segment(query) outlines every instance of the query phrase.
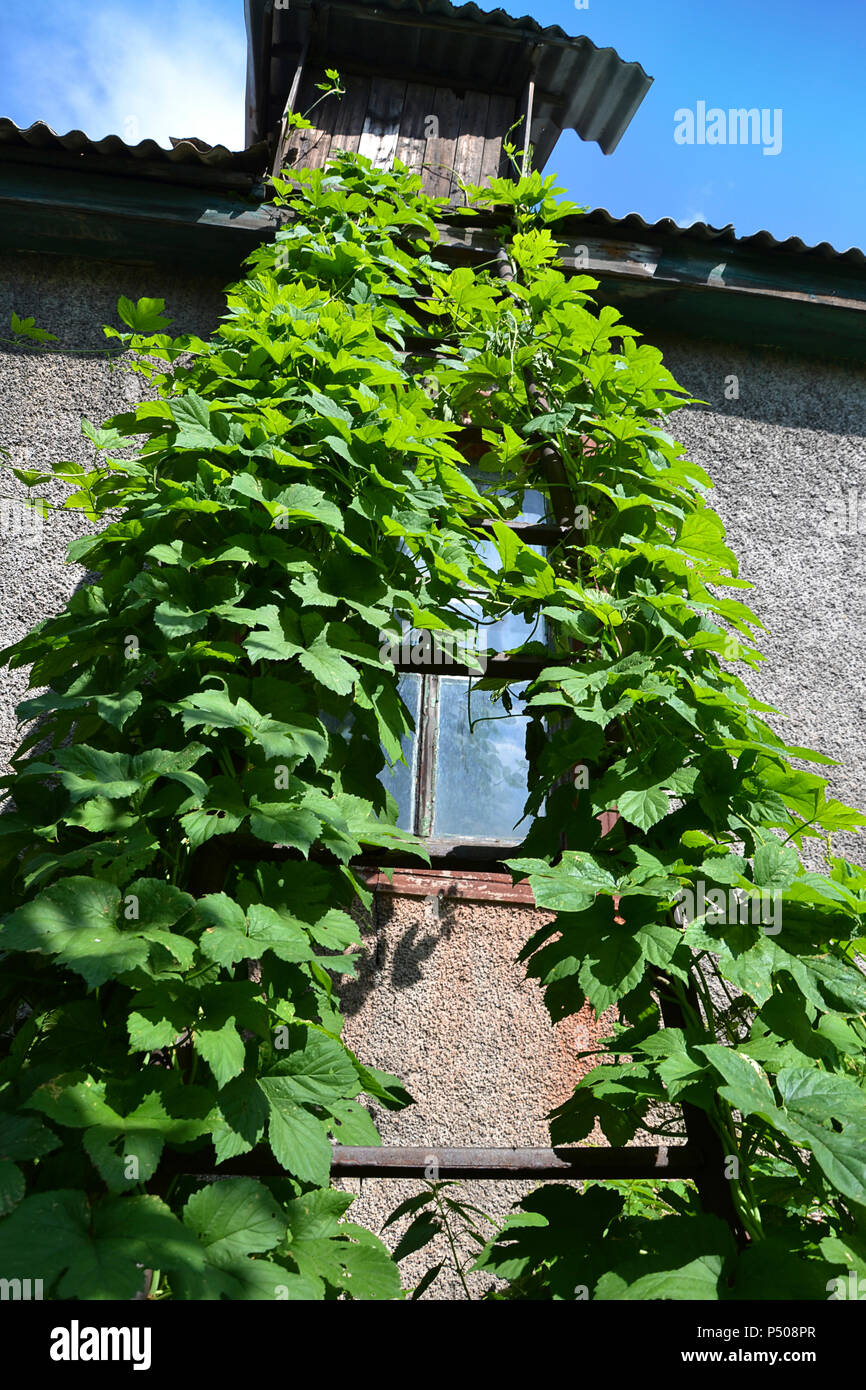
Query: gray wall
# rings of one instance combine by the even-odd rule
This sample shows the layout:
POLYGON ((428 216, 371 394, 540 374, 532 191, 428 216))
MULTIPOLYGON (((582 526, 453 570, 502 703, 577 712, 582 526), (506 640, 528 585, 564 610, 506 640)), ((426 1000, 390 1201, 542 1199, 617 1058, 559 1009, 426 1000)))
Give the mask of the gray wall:
MULTIPOLYGON (((747 597, 767 625, 765 666, 750 681, 756 693, 790 715, 775 725, 791 741, 821 748, 841 762, 830 774, 836 796, 866 806, 860 683, 866 649, 863 538, 856 529, 837 535, 828 503, 847 508, 849 489, 861 489, 866 523, 866 371, 759 351, 655 338, 676 377, 709 405, 677 412, 669 427, 718 485, 713 499, 755 592, 747 597), (737 376, 739 399, 724 398, 729 377, 737 376)), ((544 1113, 567 1094, 584 1067, 575 1054, 592 1045, 598 1026, 586 1015, 551 1030, 536 990, 512 962, 537 919, 527 909, 460 902, 444 906, 438 919, 422 898, 382 897, 366 930, 367 952, 360 983, 344 990, 348 1041, 370 1063, 402 1075, 417 1102, 402 1115, 378 1115, 385 1142, 431 1145, 546 1143, 544 1113)), ((223 309, 219 285, 109 265, 22 256, 0 258, 0 323, 8 323, 11 309, 60 335, 47 355, 0 347, 0 445, 11 450, 19 467, 65 457, 87 462, 90 447, 78 432, 81 414, 96 422, 141 398, 142 380, 107 367, 100 324, 113 321, 118 295, 164 294, 178 330, 209 331, 223 309)), ((61 605, 83 574, 63 563, 67 543, 89 526, 77 515, 59 510, 47 517, 41 539, 21 536, 15 517, 3 511, 0 532, 0 643, 6 645, 61 605)), ((377 1230, 389 1210, 417 1184, 367 1180, 350 1215, 377 1230)), ((0 746, 4 760, 17 742, 13 709, 25 690, 23 676, 5 674, 0 709, 0 746)), ((464 1194, 493 1214, 503 1213, 521 1185, 468 1184, 464 1194)), ((866 864, 860 841, 840 835, 838 849, 866 864)), ((434 1286, 430 1296, 463 1296, 453 1276, 434 1286)), ((24 496, 24 491, 3 466, 2 496, 24 496)), ((421 1256, 405 1268, 413 1283, 428 1260, 421 1256)))
MULTIPOLYGON (((425 898, 381 894, 365 927, 365 952, 357 982, 342 988, 346 1041, 367 1063, 399 1075, 416 1103, 402 1112, 373 1111, 385 1143, 413 1146, 549 1146, 546 1113, 565 1100, 593 1062, 577 1055, 591 1050, 607 1026, 600 1026, 590 1008, 552 1027, 538 987, 515 961, 527 938, 551 915, 526 907, 459 900, 436 906, 425 898)), ((376 1232, 399 1202, 420 1190, 417 1182, 375 1178, 339 1184, 360 1195, 348 1215, 376 1232)), ((465 1297, 453 1270, 445 1237, 401 1264, 405 1279, 413 1286, 429 1266, 444 1258, 449 1262, 426 1297, 465 1297)), ((462 1183, 459 1196, 499 1220, 531 1185, 519 1182, 478 1181, 462 1183)), ((491 1279, 476 1275, 468 1280, 474 1293, 491 1285, 491 1279)), ((409 1216, 391 1228, 398 1237, 411 1221, 409 1216)))
MULTIPOLYGON (((94 529, 82 515, 61 508, 70 490, 58 484, 34 489, 62 509, 48 513, 38 535, 19 503, 29 493, 12 474, 12 467, 38 468, 48 460, 74 460, 86 466, 93 460, 93 448, 79 428, 82 415, 97 425, 110 415, 133 407, 145 395, 144 379, 107 362, 107 350, 118 348, 103 336, 102 324, 124 327, 116 315, 117 298, 164 297, 173 332, 210 332, 224 309, 220 282, 195 282, 162 269, 152 270, 57 257, 4 255, 0 257, 0 449, 8 450, 12 459, 0 458, 0 648, 20 639, 40 619, 59 610, 84 575, 82 568, 65 565, 66 548, 73 539, 94 529), (12 311, 58 336, 49 353, 9 345, 9 324, 12 311)), ((26 688, 25 673, 3 669, 0 705, 0 758, 4 763, 18 742, 14 711, 26 688)))
MULTIPOLYGON (((715 482, 710 498, 727 527, 729 543, 740 559, 740 575, 756 587, 739 593, 767 626, 760 640, 767 661, 747 678, 753 693, 780 711, 767 720, 787 742, 819 750, 838 761, 839 767, 811 769, 829 777, 833 796, 866 809, 866 718, 861 686, 866 656, 866 368, 789 356, 771 351, 656 338, 674 377, 708 406, 678 411, 670 417, 669 429, 715 482), (725 391, 734 375, 740 398, 726 400, 725 391), (848 527, 849 492, 852 504, 853 527, 848 527)), ((866 865, 866 839, 841 833, 834 840, 835 851, 866 865)), ((811 867, 820 867, 822 849, 812 841, 811 867)))

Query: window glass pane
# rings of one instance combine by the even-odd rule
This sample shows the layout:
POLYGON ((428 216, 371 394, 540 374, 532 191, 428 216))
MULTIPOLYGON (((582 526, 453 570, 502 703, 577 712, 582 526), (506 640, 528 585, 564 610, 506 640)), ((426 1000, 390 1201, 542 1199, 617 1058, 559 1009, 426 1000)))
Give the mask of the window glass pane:
MULTIPOLYGON (((398 825, 407 830, 424 827, 424 833, 447 839, 520 843, 529 827, 522 819, 527 787, 528 765, 525 754, 526 717, 518 712, 507 715, 501 703, 493 703, 489 692, 473 691, 471 698, 474 727, 471 731, 467 701, 469 682, 464 678, 444 675, 424 676, 406 673, 399 678, 399 690, 418 728, 425 680, 434 699, 430 712, 436 720, 436 746, 431 773, 432 806, 419 807, 418 734, 408 734, 403 741, 404 762, 382 770, 379 780, 399 804, 398 825)), ((478 657, 483 666, 485 651, 517 650, 530 641, 545 642, 544 623, 511 613, 491 624, 479 626, 478 657)), ((548 510, 544 493, 530 488, 522 494, 522 509, 511 520, 525 523, 544 522, 548 510)), ((450 606, 473 625, 480 615, 481 606, 470 588, 450 606)), ((478 536, 477 549, 489 564, 498 567, 500 557, 492 540, 478 536)), ((544 554, 544 547, 532 545, 534 552, 544 554)), ((524 684, 511 689, 522 693, 524 684)), ((466 660, 465 652, 454 659, 466 660)))
MULTIPOLYGON (((405 830, 413 830, 413 806, 416 778, 416 759, 417 739, 415 734, 409 733, 402 738, 402 747, 405 763, 396 763, 392 769, 387 764, 379 775, 380 782, 399 804, 398 826, 405 830)), ((413 719, 417 730, 419 717, 421 682, 420 675, 405 674, 400 676, 398 683, 399 692, 413 719)))
MULTIPOLYGON (((489 566, 497 571, 501 565, 499 551, 494 541, 490 539, 480 539, 473 547, 476 554, 489 566)), ((529 544, 528 548, 539 554, 545 554, 544 548, 536 544, 529 544)))
POLYGON ((533 489, 528 489, 524 492, 522 509, 514 520, 518 522, 531 523, 543 523, 546 518, 546 498, 541 492, 533 489))
MULTIPOLYGON (((525 754, 526 715, 506 715, 502 703, 492 703, 490 692, 473 690, 471 697, 473 721, 478 721, 470 732, 467 704, 468 679, 440 677, 440 699, 433 836, 463 836, 486 840, 520 840, 528 828, 514 829, 522 817, 527 791, 528 764, 525 754)), ((522 693, 525 683, 511 689, 522 693)))
MULTIPOLYGON (((508 614, 499 620, 480 629, 479 650, 508 651, 518 648, 530 641, 545 642, 546 636, 543 623, 536 619, 529 620, 520 614, 508 614)), ((543 522, 546 517, 546 498, 539 490, 527 489, 523 494, 523 508, 512 520, 527 523, 543 522)), ((499 552, 493 540, 480 538, 475 548, 480 558, 493 569, 500 569, 499 552)), ((470 617, 477 616, 480 612, 479 604, 471 598, 455 600, 451 606, 460 613, 470 617)), ((533 543, 529 548, 537 554, 546 555, 546 548, 533 543)))
POLYGON ((543 523, 547 518, 547 499, 544 493, 536 489, 526 488, 521 495, 517 492, 509 492, 500 486, 491 488, 489 476, 472 472, 471 475, 476 486, 483 495, 498 497, 505 504, 512 505, 519 499, 522 503, 521 509, 510 517, 507 524, 520 523, 543 523))
MULTIPOLYGON (((532 640, 543 642, 545 638, 544 623, 539 617, 529 619, 518 613, 509 613, 494 622, 478 626, 479 637, 477 648, 480 664, 486 651, 507 651, 518 648, 532 640)), ((468 618, 478 619, 482 608, 477 600, 467 598, 454 601, 451 607, 468 618)))
MULTIPOLYGON (((506 524, 522 523, 539 524, 547 519, 547 503, 544 494, 536 490, 528 489, 523 494, 521 510, 506 524)), ((493 540, 481 539, 476 548, 479 555, 490 567, 499 568, 499 553, 493 540)), ((530 548, 540 554, 544 553, 543 548, 533 544, 530 548)))

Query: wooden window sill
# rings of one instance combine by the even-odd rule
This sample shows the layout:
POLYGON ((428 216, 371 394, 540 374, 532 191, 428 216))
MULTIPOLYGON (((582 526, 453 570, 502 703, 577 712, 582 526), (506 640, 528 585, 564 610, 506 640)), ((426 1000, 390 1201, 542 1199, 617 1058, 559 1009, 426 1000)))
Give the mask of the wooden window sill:
POLYGON ((420 867, 416 868, 393 868, 390 879, 382 869, 368 868, 360 871, 368 888, 375 892, 389 895, 438 899, 440 903, 451 901, 484 902, 535 907, 534 897, 528 882, 514 883, 510 874, 506 872, 470 870, 461 868, 420 867))

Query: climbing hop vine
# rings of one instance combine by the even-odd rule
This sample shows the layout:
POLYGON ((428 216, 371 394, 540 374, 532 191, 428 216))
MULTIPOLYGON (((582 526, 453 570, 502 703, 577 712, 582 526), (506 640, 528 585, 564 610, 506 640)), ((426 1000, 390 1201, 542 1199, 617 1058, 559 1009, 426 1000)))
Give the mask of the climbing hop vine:
POLYGON ((2 657, 11 667, 30 666, 35 695, 18 710, 28 732, 13 759, 0 835, 5 912, 0 930, 3 1050, 0 1071, 0 1267, 42 1279, 46 1297, 132 1298, 148 1270, 160 1272, 156 1295, 189 1298, 390 1298, 400 1294, 399 1272, 376 1236, 342 1219, 353 1198, 328 1188, 332 1142, 377 1144, 371 1106, 400 1107, 408 1098, 395 1078, 365 1067, 343 1042, 335 982, 352 974, 360 933, 351 912, 371 899, 352 863, 364 850, 407 845, 378 772, 399 758, 410 725, 381 636, 406 624, 459 631, 467 625, 449 605, 456 585, 472 574, 477 588, 491 572, 475 554, 469 519, 499 512, 466 477, 448 425, 409 367, 403 344, 434 273, 432 205, 405 179, 346 163, 340 176, 309 176, 292 195, 282 231, 253 255, 212 338, 169 337, 161 300, 120 301, 118 339, 157 396, 86 434, 94 449, 91 468, 65 463, 19 474, 33 487, 56 475, 74 487, 67 501, 102 528, 71 545, 68 558, 99 575, 2 657), (261 1182, 237 1175, 215 1185, 191 1175, 227 1172, 241 1155, 267 1152, 285 1176, 261 1182))
POLYGON ((827 795, 827 780, 794 763, 830 764, 820 752, 788 745, 763 717, 777 712, 751 695, 741 673, 760 664, 757 617, 735 594, 747 586, 706 494, 712 482, 663 429, 665 414, 688 401, 653 347, 640 345, 612 308, 593 309, 591 278, 562 275, 548 222, 562 212, 536 175, 516 187, 504 182, 473 192, 477 202, 508 207, 510 269, 496 299, 515 324, 510 357, 492 355, 482 329, 464 339, 464 382, 484 402, 479 421, 511 438, 521 459, 546 458, 552 499, 563 485, 575 521, 571 533, 542 561, 498 532, 505 577, 498 596, 546 618, 557 638, 557 654, 527 692, 533 774, 528 809, 536 815, 522 856, 509 862, 552 916, 521 953, 556 1022, 589 1005, 616 1018, 593 1067, 550 1120, 554 1144, 592 1142, 598 1128, 614 1146, 648 1134, 688 1145, 699 1165, 695 1184, 552 1187, 528 1196, 477 1265, 510 1281, 509 1297, 572 1299, 837 1298, 866 1274, 866 984, 862 967, 866 873, 833 852, 833 834, 858 830, 866 818, 827 795))
MULTIPOLYGON (((664 430, 664 415, 691 399, 612 308, 595 309, 592 279, 559 268, 555 222, 572 209, 540 175, 467 191, 471 214, 497 230, 504 252, 485 265, 447 263, 438 238, 442 209, 401 165, 385 172, 345 154, 327 168, 273 180, 281 227, 248 261, 212 337, 170 336, 162 300, 120 301, 123 330, 108 329, 156 397, 86 433, 94 461, 18 472, 29 486, 59 477, 97 530, 71 545, 69 559, 98 575, 1 659, 32 671, 24 740, 13 758, 0 837, 5 914, 0 925, 0 1262, 4 1275, 41 1278, 50 1298, 133 1298, 149 1270, 151 1296, 189 1298, 399 1298, 399 1271, 378 1238, 345 1218, 352 1197, 328 1186, 332 1142, 376 1144, 375 1114, 410 1101, 397 1078, 366 1067, 343 1042, 338 986, 358 957, 357 910, 371 903, 358 858, 424 847, 396 827, 397 807, 379 774, 399 760, 411 723, 383 637, 410 629, 470 641, 467 589, 484 624, 515 611, 537 622, 540 670, 527 692, 531 824, 523 855, 511 863, 553 915, 523 952, 556 1020, 590 1005, 619 1015, 599 1063, 552 1118, 555 1143, 586 1141, 597 1122, 613 1144, 647 1128, 679 1138, 679 1106, 705 1154, 705 1189, 554 1188, 528 1198, 478 1260, 516 1298, 751 1296, 773 1273, 775 1297, 825 1297, 828 1280, 866 1267, 863 1067, 866 982, 858 964, 866 875, 832 853, 830 835, 865 823, 790 761, 827 761, 783 742, 737 672, 757 664, 754 614, 730 594, 743 586, 701 472, 664 430), (564 534, 544 555, 510 529, 528 487, 544 492, 564 534), (250 1154, 283 1176, 207 1181, 250 1154), (806 871, 798 853, 810 837, 825 842, 824 871, 806 871)), ((478 682, 512 708, 520 695, 490 669, 478 682)))

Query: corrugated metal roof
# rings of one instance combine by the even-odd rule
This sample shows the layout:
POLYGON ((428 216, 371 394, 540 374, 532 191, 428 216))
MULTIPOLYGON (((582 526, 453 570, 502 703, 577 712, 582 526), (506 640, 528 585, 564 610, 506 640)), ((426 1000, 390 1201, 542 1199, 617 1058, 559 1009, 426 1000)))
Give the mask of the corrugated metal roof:
MULTIPOLYGON (((517 18, 501 8, 486 10, 471 2, 456 6, 448 0, 333 0, 332 8, 342 8, 350 5, 385 12, 407 18, 409 22, 432 18, 467 25, 481 26, 487 30, 502 29, 513 35, 525 34, 534 38, 539 37, 550 43, 560 42, 569 46, 575 42, 575 38, 557 25, 542 26, 534 17, 526 14, 517 18)), ((287 9, 295 6, 296 0, 292 0, 287 9)))
POLYGON ((263 143, 240 151, 231 151, 222 145, 211 146, 196 138, 179 139, 169 150, 148 138, 134 145, 127 144, 117 135, 110 135, 95 141, 78 129, 59 135, 41 120, 24 129, 7 118, 0 118, 0 159, 5 149, 26 149, 30 151, 43 151, 52 155, 67 155, 127 161, 132 165, 149 163, 212 170, 216 172, 247 173, 260 178, 267 168, 267 150, 263 143))
POLYGON ((595 208, 585 214, 564 219, 556 224, 557 230, 566 233, 586 232, 598 228, 600 234, 634 239, 639 237, 658 236, 717 244, 722 247, 801 257, 808 257, 827 262, 841 263, 860 268, 866 265, 866 253, 857 247, 839 250, 826 241, 810 246, 796 235, 780 240, 766 229, 743 236, 738 236, 732 223, 718 229, 702 221, 684 226, 667 217, 650 224, 636 212, 617 218, 604 208, 595 208))
POLYGON ((624 62, 612 48, 599 48, 587 37, 570 37, 558 25, 543 27, 529 16, 514 18, 501 9, 486 12, 473 3, 455 6, 448 0, 293 0, 288 8, 273 11, 270 0, 246 0, 248 40, 247 139, 264 138, 271 132, 282 111, 300 54, 309 35, 307 66, 329 66, 351 73, 360 64, 384 73, 399 72, 436 85, 521 95, 531 74, 535 76, 536 94, 531 133, 537 165, 543 167, 562 129, 571 127, 586 140, 596 141, 605 153, 612 153, 653 81, 638 62, 624 62))
MULTIPOLYGON (((7 118, 0 118, 0 163, 5 149, 94 158, 97 162, 127 161, 133 174, 146 163, 163 164, 179 171, 186 167, 192 170, 248 174, 250 183, 260 180, 267 165, 267 148, 263 142, 241 151, 231 151, 221 145, 211 146, 194 137, 177 141, 171 150, 146 139, 133 147, 114 134, 95 141, 76 129, 61 136, 41 121, 23 129, 7 118)), ((565 235, 597 231, 599 235, 624 239, 637 239, 655 236, 709 243, 734 250, 751 250, 783 256, 800 257, 861 269, 866 265, 866 252, 854 246, 842 251, 825 241, 810 246, 797 236, 779 239, 766 229, 740 237, 731 223, 719 228, 701 221, 684 226, 667 217, 649 223, 637 212, 618 217, 600 206, 584 214, 559 221, 556 229, 565 235)), ((433 5, 446 5, 448 0, 429 0, 433 5)), ((471 3, 460 10, 476 10, 471 3)))
POLYGON ((544 168, 562 129, 574 129, 584 140, 597 142, 605 155, 613 152, 654 80, 646 74, 640 63, 625 63, 612 48, 598 48, 586 36, 572 40, 567 48, 545 43, 538 51, 535 75, 537 91, 530 138, 534 149, 536 167, 544 168))

